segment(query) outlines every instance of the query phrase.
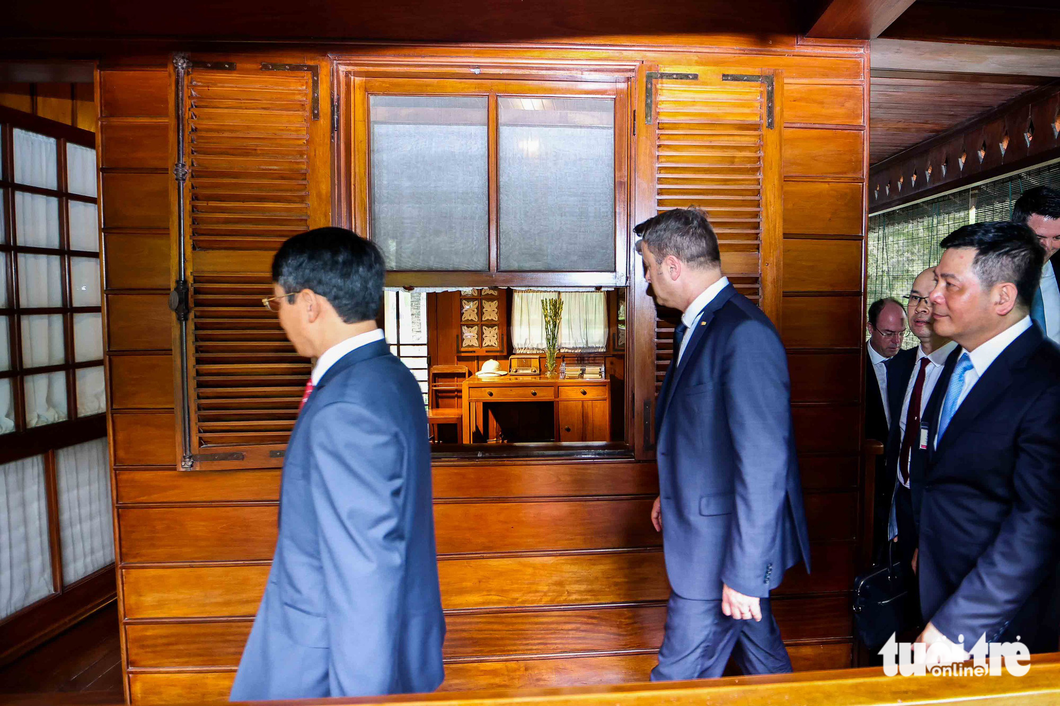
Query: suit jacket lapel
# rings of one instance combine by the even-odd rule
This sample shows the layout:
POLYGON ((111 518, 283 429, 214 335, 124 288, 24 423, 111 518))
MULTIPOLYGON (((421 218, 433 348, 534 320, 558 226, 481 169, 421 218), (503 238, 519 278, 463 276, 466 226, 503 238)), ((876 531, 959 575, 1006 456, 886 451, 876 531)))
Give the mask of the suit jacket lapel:
POLYGON ((702 345, 715 313, 736 293, 731 284, 724 287, 708 304, 695 327, 687 332, 688 342, 685 348, 684 354, 680 356, 680 362, 676 365, 679 351, 675 350, 674 355, 664 380, 662 414, 657 416, 660 428, 667 409, 683 372, 689 366, 689 361, 696 357, 698 350, 702 345))

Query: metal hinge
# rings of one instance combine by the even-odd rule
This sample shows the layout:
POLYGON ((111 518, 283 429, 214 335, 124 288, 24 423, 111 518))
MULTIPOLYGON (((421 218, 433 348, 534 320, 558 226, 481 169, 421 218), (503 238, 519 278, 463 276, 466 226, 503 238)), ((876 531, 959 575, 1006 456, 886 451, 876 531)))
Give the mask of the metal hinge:
POLYGON ((756 75, 722 74, 722 81, 741 82, 757 82, 765 84, 766 90, 766 125, 767 129, 774 129, 774 86, 775 84, 773 75, 756 75))
POLYGON ((180 279, 175 282, 175 286, 169 295, 169 307, 175 314, 179 322, 187 322, 190 311, 189 287, 186 279, 180 279))
POLYGON ((654 83, 656 79, 671 80, 683 80, 694 81, 699 79, 699 73, 679 73, 657 72, 646 72, 645 91, 645 124, 651 124, 653 120, 654 96, 654 83))
POLYGON ((337 134, 339 127, 339 103, 337 97, 332 103, 332 132, 337 134))
POLYGON ((238 461, 245 460, 245 454, 241 452, 228 452, 224 453, 216 453, 196 454, 191 457, 196 462, 238 461))
POLYGON ((312 99, 312 116, 313 120, 319 120, 320 116, 319 103, 319 67, 315 65, 303 64, 282 64, 263 62, 261 64, 261 70, 266 71, 301 71, 311 73, 312 99))
POLYGON ((237 66, 234 62, 215 62, 187 61, 187 68, 191 69, 194 68, 212 70, 217 70, 232 71, 236 70, 237 66))
POLYGON ((644 449, 648 450, 653 447, 652 440, 652 404, 649 400, 644 402, 643 421, 643 433, 644 449))
POLYGON ((636 136, 637 132, 637 112, 635 108, 633 111, 633 119, 632 123, 633 131, 633 135, 636 136))

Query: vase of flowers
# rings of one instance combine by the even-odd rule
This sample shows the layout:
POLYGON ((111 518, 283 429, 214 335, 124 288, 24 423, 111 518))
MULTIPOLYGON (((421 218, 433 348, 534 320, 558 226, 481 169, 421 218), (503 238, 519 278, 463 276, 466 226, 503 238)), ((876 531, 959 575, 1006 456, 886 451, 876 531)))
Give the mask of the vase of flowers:
POLYGON ((563 306, 562 300, 558 297, 542 300, 542 310, 545 332, 546 352, 546 372, 549 377, 555 377, 557 369, 558 335, 563 306))

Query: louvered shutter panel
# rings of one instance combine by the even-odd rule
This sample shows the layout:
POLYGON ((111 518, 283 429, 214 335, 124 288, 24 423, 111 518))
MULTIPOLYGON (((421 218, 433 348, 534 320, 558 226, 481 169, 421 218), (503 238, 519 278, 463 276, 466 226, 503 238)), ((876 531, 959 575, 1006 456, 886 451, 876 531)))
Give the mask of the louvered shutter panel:
MULTIPOLYGON (((766 148, 775 149, 770 141, 778 139, 777 132, 769 124, 772 75, 766 81, 749 74, 724 74, 719 71, 704 73, 702 69, 664 68, 654 85, 656 150, 656 211, 695 206, 706 211, 719 240, 723 271, 737 290, 755 302, 762 301, 762 248, 765 237, 779 237, 779 212, 765 212, 770 189, 779 192, 779 159, 769 159, 766 148), (698 74, 694 80, 667 78, 667 74, 698 74)), ((675 352, 673 346, 674 327, 680 320, 680 311, 659 310, 655 330, 655 389, 657 394, 675 352)))
POLYGON ((189 168, 185 206, 191 309, 188 337, 193 454, 196 468, 261 467, 282 464, 282 451, 297 416, 299 401, 311 370, 310 362, 297 354, 284 335, 276 315, 264 308, 261 299, 272 295, 271 258, 280 245, 294 234, 330 223, 326 192, 330 178, 327 150, 330 136, 327 124, 319 118, 321 65, 313 73, 308 65, 269 64, 238 58, 234 70, 194 61, 186 81, 186 162, 189 168))

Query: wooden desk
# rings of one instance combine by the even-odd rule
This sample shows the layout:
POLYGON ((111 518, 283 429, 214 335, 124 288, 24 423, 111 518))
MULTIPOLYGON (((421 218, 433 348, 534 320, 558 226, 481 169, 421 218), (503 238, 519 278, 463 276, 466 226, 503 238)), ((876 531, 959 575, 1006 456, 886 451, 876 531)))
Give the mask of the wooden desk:
POLYGON ((554 404, 555 433, 554 439, 561 442, 610 441, 610 379, 586 379, 539 376, 517 376, 509 375, 499 377, 471 377, 463 382, 464 442, 470 443, 477 428, 487 434, 487 420, 483 410, 483 404, 510 402, 540 402, 554 404))

